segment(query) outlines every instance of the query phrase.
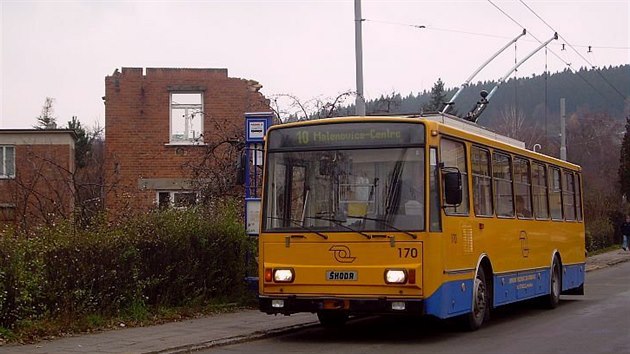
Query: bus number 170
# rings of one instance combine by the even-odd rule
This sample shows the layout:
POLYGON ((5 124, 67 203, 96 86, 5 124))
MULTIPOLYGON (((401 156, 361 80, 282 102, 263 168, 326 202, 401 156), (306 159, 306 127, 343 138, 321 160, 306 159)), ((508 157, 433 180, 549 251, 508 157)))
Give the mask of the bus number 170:
POLYGON ((406 248, 398 248, 398 252, 399 258, 418 258, 418 249, 414 248, 410 248, 404 247, 406 248))

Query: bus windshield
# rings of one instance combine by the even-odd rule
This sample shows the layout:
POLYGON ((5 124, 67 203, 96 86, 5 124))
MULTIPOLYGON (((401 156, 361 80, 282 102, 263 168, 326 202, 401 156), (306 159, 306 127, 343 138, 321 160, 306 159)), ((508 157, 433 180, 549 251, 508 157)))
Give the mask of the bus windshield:
POLYGON ((419 146, 366 149, 345 149, 310 151, 285 151, 269 152, 266 162, 265 203, 263 210, 263 231, 341 231, 424 231, 424 165, 425 147, 419 146))

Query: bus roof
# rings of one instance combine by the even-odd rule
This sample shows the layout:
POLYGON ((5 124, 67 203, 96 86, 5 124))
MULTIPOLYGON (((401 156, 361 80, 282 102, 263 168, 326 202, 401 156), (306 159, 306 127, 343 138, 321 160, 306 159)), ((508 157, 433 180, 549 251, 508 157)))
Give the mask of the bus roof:
POLYGON ((419 122, 423 121, 434 122, 445 127, 447 129, 455 131, 465 139, 468 134, 471 138, 476 137, 483 139, 479 142, 495 147, 515 153, 560 165, 566 168, 581 170, 580 166, 540 153, 527 149, 524 142, 492 131, 475 123, 470 122, 453 115, 441 113, 430 113, 426 114, 411 114, 371 116, 354 116, 327 118, 315 120, 301 121, 272 126, 270 129, 279 129, 294 126, 314 125, 332 123, 360 121, 410 121, 414 120, 419 122))
POLYGON ((482 136, 508 144, 522 149, 526 149, 525 143, 521 141, 492 131, 475 123, 451 115, 439 113, 423 115, 421 117, 428 120, 436 121, 449 126, 454 127, 467 132, 482 136))

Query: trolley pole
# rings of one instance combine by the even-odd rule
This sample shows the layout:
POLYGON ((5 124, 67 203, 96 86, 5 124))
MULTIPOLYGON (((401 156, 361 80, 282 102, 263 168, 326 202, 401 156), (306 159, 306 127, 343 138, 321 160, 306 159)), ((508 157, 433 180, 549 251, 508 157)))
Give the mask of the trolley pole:
POLYGON ((363 117, 366 113, 366 108, 363 87, 363 76, 362 53, 362 22, 363 20, 361 14, 361 0, 354 0, 355 10, 355 46, 356 68, 356 91, 355 114, 363 117))
POLYGON ((560 159, 566 161, 567 159, 566 136, 566 123, 565 102, 565 98, 561 98, 560 101, 560 129, 561 129, 560 136, 560 159))

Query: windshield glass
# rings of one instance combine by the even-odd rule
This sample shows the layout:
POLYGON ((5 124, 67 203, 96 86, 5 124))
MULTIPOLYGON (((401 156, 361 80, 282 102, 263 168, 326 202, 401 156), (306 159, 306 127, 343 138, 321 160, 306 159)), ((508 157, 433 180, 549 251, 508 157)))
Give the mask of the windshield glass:
POLYGON ((424 147, 416 147, 315 151, 270 152, 266 161, 265 206, 263 212, 263 227, 265 231, 369 231, 424 230, 424 147))

